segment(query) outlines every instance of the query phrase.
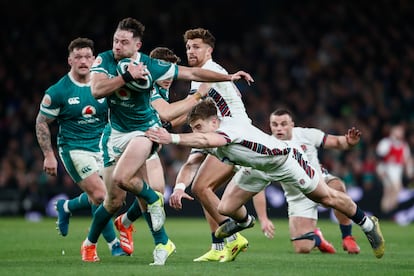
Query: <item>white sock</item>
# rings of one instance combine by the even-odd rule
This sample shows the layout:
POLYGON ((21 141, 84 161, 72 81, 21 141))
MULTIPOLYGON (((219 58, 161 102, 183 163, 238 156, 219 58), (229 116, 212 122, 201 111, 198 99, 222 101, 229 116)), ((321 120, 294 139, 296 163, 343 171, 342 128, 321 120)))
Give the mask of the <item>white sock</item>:
POLYGON ((130 221, 127 215, 127 213, 124 213, 126 214, 122 216, 121 219, 122 224, 127 228, 129 228, 132 223, 131 219, 130 221))
POLYGON ((110 250, 112 250, 113 245, 118 242, 119 242, 118 238, 115 238, 112 242, 108 242, 109 251, 110 250))
POLYGON ((237 239, 237 235, 235 234, 234 234, 230 236, 226 238, 225 237, 225 241, 228 243, 233 241, 237 239))
POLYGON ((246 222, 240 223, 236 223, 240 226, 243 227, 247 227, 251 222, 252 221, 252 217, 249 215, 248 214, 248 218, 246 222))
POLYGON ((68 207, 68 200, 65 200, 64 205, 63 203, 63 208, 66 213, 71 213, 68 207))
POLYGON ((374 226, 374 224, 372 220, 368 217, 366 217, 365 222, 361 225, 360 225, 362 229, 364 232, 368 232, 372 230, 374 226))
POLYGON ((87 246, 94 245, 94 243, 92 243, 92 242, 88 240, 88 238, 84 241, 83 245, 87 246))
POLYGON ((215 250, 219 250, 220 251, 224 249, 224 243, 212 243, 212 244, 211 248, 215 250))

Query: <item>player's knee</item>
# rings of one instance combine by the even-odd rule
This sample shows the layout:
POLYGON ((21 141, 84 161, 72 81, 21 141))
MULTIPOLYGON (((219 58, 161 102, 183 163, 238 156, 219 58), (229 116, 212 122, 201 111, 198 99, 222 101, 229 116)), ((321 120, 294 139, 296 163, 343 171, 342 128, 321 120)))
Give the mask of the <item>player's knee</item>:
POLYGON ((113 178, 113 185, 120 188, 120 189, 128 191, 131 191, 133 187, 132 179, 127 179, 127 178, 122 176, 114 175, 113 178))
POLYGON ((193 182, 193 185, 191 187, 192 194, 194 195, 196 199, 201 200, 204 198, 207 192, 208 187, 206 186, 202 183, 202 185, 199 184, 201 183, 197 183, 195 186, 193 182))
POLYGON ((307 254, 311 252, 312 248, 312 247, 301 245, 297 246, 294 246, 295 253, 300 254, 307 254))
POLYGON ((111 197, 107 197, 104 202, 104 206, 106 210, 110 213, 115 213, 123 207, 125 203, 125 198, 123 197, 117 197, 113 196, 111 197))
POLYGON ((91 202, 95 205, 99 205, 103 203, 105 199, 106 194, 105 190, 95 190, 89 195, 88 195, 91 202))
POLYGON ((331 181, 328 183, 328 187, 329 186, 334 189, 338 191, 343 192, 345 193, 346 191, 346 187, 343 181, 342 181, 338 179, 335 179, 331 181))
POLYGON ((218 213, 221 215, 225 216, 229 216, 231 212, 230 212, 229 208, 228 208, 223 204, 220 203, 217 208, 218 213))
POLYGON ((314 246, 314 241, 309 239, 308 237, 303 236, 304 239, 302 240, 296 240, 292 242, 292 243, 295 253, 300 254, 306 254, 311 252, 314 246))

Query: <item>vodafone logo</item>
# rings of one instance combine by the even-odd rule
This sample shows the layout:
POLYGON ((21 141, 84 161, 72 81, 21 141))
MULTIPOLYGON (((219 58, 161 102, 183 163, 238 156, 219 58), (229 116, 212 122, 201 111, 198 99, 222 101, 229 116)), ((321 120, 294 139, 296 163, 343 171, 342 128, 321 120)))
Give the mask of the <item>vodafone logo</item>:
POLYGON ((127 100, 131 98, 131 92, 125 89, 122 88, 120 89, 115 93, 117 97, 121 99, 122 100, 127 100))
POLYGON ((89 118, 95 115, 96 114, 96 110, 95 107, 89 105, 85 107, 84 107, 82 111, 82 116, 85 118, 89 118))

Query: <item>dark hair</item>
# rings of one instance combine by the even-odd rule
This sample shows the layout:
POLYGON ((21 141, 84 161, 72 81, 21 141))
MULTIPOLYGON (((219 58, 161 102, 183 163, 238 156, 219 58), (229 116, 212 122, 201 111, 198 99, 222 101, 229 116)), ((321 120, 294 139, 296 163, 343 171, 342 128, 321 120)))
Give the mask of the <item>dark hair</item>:
POLYGON ((291 118, 293 122, 294 116, 293 118, 293 114, 288 108, 284 107, 279 107, 275 109, 271 114, 271 116, 274 115, 272 116, 276 116, 289 115, 291 118))
POLYGON ((68 47, 68 50, 69 54, 73 52, 74 49, 89 48, 94 52, 94 43, 91 39, 78 37, 78 38, 75 39, 71 41, 68 47))
POLYGON ((214 48, 216 39, 215 38, 210 32, 211 31, 201 28, 197 28, 195 29, 191 29, 186 31, 184 35, 184 42, 187 43, 187 41, 191 39, 195 39, 199 38, 202 39, 203 42, 207 44, 211 47, 214 48))
POLYGON ((135 19, 130 17, 122 19, 118 24, 117 29, 118 30, 123 30, 132 32, 134 38, 138 38, 136 37, 142 38, 144 34, 145 28, 145 27, 142 23, 135 19))
POLYGON ((190 124, 195 121, 199 119, 205 120, 206 119, 215 116, 217 116, 217 108, 215 103, 213 99, 211 98, 205 98, 207 99, 203 100, 192 108, 192 109, 189 113, 187 119, 188 124, 190 124))
POLYGON ((164 47, 157 47, 150 52, 150 57, 166 61, 173 63, 179 63, 181 60, 173 51, 168 48, 164 47))

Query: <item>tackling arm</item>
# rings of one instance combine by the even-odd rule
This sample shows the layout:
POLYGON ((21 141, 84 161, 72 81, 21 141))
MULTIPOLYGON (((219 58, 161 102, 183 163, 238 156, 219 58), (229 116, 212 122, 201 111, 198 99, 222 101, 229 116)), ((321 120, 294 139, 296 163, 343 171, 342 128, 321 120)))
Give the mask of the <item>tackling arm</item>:
POLYGON ((170 143, 196 148, 213 148, 223 146, 227 144, 227 140, 221 135, 215 132, 201 133, 191 133, 171 134, 163 128, 159 128, 155 129, 151 129, 147 130, 145 134, 148 138, 154 142, 161 144, 172 144, 170 143))

